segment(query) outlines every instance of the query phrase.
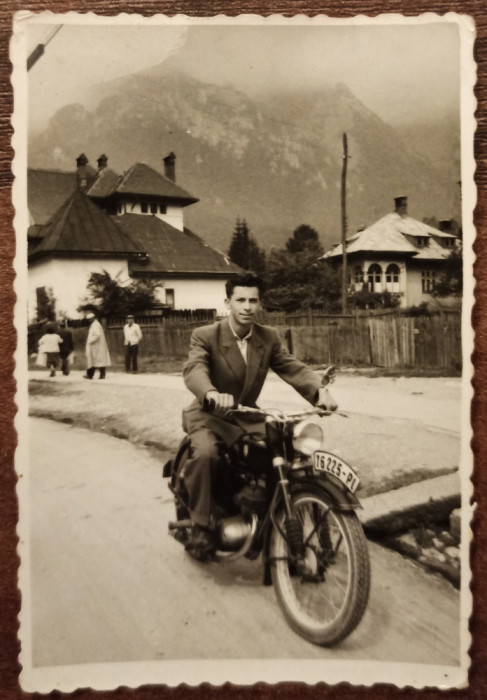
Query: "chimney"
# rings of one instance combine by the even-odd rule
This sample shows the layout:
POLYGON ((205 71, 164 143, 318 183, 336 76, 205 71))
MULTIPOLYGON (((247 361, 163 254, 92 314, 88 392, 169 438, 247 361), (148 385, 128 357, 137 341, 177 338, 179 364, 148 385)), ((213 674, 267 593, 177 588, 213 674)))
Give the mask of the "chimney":
POLYGON ((107 167, 108 159, 108 157, 104 154, 103 154, 97 159, 98 169, 100 171, 107 167))
POLYGON ((447 233, 451 233, 452 229, 452 220, 450 219, 448 220, 443 220, 439 221, 438 226, 439 230, 442 232, 447 233))
POLYGON ((82 153, 76 160, 76 164, 78 169, 87 165, 89 161, 84 153, 82 153))
POLYGON ((175 182, 176 180, 175 171, 175 167, 176 155, 172 152, 163 159, 164 165, 165 177, 175 182))
POLYGON ((88 185, 89 173, 88 159, 83 152, 76 160, 78 181, 78 186, 82 189, 86 189, 88 185))
POLYGON ((408 210, 408 200, 406 196, 399 196, 394 199, 395 207, 394 211, 401 216, 407 216, 408 210))

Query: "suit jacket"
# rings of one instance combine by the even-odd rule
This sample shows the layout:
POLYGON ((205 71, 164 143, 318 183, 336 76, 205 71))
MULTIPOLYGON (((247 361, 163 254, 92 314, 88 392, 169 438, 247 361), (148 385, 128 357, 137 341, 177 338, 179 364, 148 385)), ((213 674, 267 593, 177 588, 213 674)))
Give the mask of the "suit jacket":
POLYGON ((281 378, 291 385, 310 403, 315 403, 321 384, 319 376, 290 354, 282 347, 278 334, 274 328, 253 323, 251 336, 248 341, 247 364, 245 363, 229 324, 229 319, 196 329, 191 336, 189 355, 183 369, 183 375, 186 386, 197 397, 184 414, 183 425, 187 433, 204 426, 211 428, 214 422, 209 415, 200 410, 207 393, 212 390, 233 395, 236 403, 251 406, 255 406, 269 369, 273 369, 281 378))
POLYGON ((69 329, 65 328, 58 329, 58 334, 62 339, 62 343, 60 347, 60 351, 61 357, 67 357, 74 349, 73 337, 72 333, 69 329))

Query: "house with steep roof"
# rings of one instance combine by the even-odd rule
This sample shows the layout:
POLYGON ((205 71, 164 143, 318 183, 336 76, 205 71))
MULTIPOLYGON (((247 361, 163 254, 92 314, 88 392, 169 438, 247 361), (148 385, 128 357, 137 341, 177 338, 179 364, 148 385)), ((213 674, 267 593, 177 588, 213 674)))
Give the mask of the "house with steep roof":
POLYGON ((222 309, 224 293, 223 283, 229 275, 240 270, 223 253, 212 248, 204 240, 184 226, 183 209, 199 200, 175 183, 175 155, 171 152, 164 160, 164 175, 143 163, 137 163, 120 175, 109 168, 106 155, 99 156, 97 169, 92 168, 84 154, 76 158, 76 172, 28 170, 28 200, 30 223, 28 234, 29 298, 29 319, 35 316, 38 295, 47 291, 56 301, 56 311, 73 318, 79 315, 77 309, 86 292, 90 274, 105 270, 118 279, 143 278, 157 281, 160 285, 160 303, 173 309, 222 309))
MULTIPOLYGON (((407 211, 407 197, 395 197, 395 210, 387 214, 375 223, 347 238, 346 252, 349 275, 349 290, 351 294, 365 288, 374 293, 388 292, 399 296, 399 303, 402 308, 432 301, 435 285, 439 278, 442 266, 453 250, 458 249, 460 245, 458 238, 450 231, 451 221, 442 221, 438 229, 409 217, 407 211)), ((336 266, 342 263, 343 249, 340 242, 320 258, 336 266)))

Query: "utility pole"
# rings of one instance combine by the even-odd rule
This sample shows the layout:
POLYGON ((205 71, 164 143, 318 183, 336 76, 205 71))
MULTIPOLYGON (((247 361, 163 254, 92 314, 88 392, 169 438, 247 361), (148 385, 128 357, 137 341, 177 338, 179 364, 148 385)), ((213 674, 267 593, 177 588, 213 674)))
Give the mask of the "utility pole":
POLYGON ((341 229, 342 236, 341 240, 342 244, 342 313, 346 313, 347 309, 347 253, 346 248, 347 240, 347 225, 346 202, 346 184, 348 160, 348 145, 347 134, 343 133, 343 160, 341 184, 341 229))

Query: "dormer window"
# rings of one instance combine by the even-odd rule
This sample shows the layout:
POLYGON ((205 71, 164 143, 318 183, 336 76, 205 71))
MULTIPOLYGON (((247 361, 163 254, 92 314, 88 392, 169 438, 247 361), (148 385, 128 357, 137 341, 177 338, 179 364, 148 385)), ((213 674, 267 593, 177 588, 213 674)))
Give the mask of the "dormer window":
POLYGON ((162 204, 159 204, 159 212, 162 214, 166 214, 167 210, 167 209, 166 205, 162 204))
POLYGON ((157 214, 158 208, 158 207, 157 203, 153 202, 151 202, 150 205, 150 213, 153 214, 157 214))
POLYGON ((428 244, 429 240, 427 236, 417 236, 416 239, 416 245, 419 247, 424 247, 428 246, 428 244))
POLYGON ((140 207, 141 205, 141 213, 145 214, 148 213, 148 204, 146 201, 142 201, 140 207))

